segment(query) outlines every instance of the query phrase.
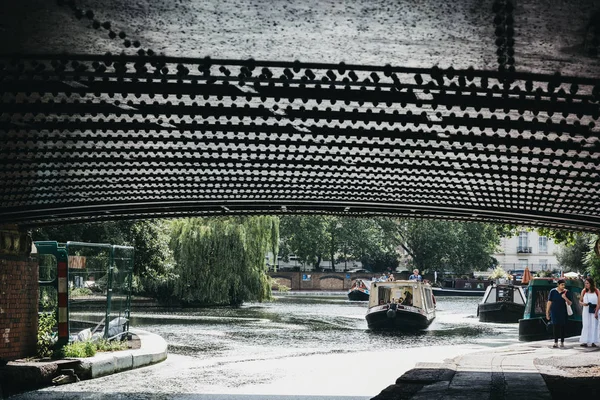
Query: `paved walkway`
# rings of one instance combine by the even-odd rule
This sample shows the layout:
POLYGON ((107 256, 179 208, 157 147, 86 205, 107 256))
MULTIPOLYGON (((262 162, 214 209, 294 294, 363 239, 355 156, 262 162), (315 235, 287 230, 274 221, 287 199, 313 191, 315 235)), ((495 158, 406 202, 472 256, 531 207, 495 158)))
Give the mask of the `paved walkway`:
POLYGON ((567 368, 586 365, 595 366, 600 365, 600 348, 583 348, 579 346, 578 337, 566 339, 565 348, 553 349, 550 341, 525 343, 463 355, 442 363, 418 363, 415 368, 402 375, 394 384, 385 389, 372 400, 401 400, 405 399, 418 400, 444 399, 495 400, 513 399, 546 400, 552 399, 552 388, 547 385, 542 375, 556 376, 566 379, 572 378, 577 379, 582 377, 567 372, 567 368))

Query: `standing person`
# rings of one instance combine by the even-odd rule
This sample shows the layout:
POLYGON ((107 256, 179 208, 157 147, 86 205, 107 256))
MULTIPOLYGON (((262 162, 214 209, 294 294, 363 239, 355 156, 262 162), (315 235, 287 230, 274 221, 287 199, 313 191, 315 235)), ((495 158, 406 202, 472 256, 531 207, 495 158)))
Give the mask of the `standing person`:
POLYGON ((413 274, 409 276, 409 280, 411 280, 422 281, 422 277, 423 276, 419 275, 419 271, 418 269, 414 269, 413 272, 413 274))
POLYGON ((567 321, 567 313, 566 304, 571 305, 572 301, 567 297, 566 282, 564 279, 559 279, 557 283, 558 285, 550 291, 546 307, 546 318, 551 321, 553 325, 554 343, 553 348, 558 348, 558 341, 559 335, 561 340, 560 347, 564 347, 565 332, 565 328, 567 321))
POLYGON ((600 291, 597 289, 593 278, 589 277, 585 279, 585 287, 581 294, 580 303, 582 306, 582 330, 580 338, 580 346, 585 347, 589 345, 592 347, 597 347, 596 343, 600 343, 598 327, 598 301, 600 297, 600 291))

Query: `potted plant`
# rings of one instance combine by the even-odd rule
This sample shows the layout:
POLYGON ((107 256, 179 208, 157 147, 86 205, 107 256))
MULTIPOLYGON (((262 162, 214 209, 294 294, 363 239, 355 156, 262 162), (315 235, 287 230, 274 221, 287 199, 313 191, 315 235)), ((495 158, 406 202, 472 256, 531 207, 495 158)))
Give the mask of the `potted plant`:
POLYGON ((490 279, 494 280, 498 284, 503 284, 507 283, 507 280, 509 275, 508 274, 501 266, 497 266, 493 271, 490 276, 490 279))

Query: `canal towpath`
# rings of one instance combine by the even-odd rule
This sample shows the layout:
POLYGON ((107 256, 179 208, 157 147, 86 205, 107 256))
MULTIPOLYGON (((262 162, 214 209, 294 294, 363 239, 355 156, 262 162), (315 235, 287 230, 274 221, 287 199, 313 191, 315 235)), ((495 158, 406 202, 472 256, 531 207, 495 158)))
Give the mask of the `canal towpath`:
POLYGON ((442 363, 417 363, 415 367, 405 373, 372 400, 429 400, 433 399, 474 400, 492 400, 517 399, 540 400, 565 398, 597 392, 600 388, 600 347, 581 347, 577 337, 566 339, 564 348, 552 348, 551 340, 516 344, 494 349, 470 353, 446 360, 442 363))

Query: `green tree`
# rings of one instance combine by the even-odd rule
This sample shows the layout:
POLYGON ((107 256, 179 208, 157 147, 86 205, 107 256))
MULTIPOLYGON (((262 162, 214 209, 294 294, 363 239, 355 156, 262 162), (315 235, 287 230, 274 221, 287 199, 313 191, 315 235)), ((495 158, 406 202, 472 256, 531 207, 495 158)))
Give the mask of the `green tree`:
POLYGON ((175 256, 177 277, 173 283, 173 295, 186 303, 217 304, 227 304, 236 305, 249 300, 261 301, 270 298, 270 282, 266 272, 266 255, 269 250, 277 256, 279 236, 279 219, 275 217, 258 216, 243 218, 214 218, 210 219, 190 218, 173 221, 171 245, 175 256))
POLYGON ((345 268, 348 260, 360 260, 365 267, 375 271, 382 271, 388 269, 395 269, 398 264, 396 251, 389 230, 382 229, 381 220, 370 218, 348 218, 332 216, 286 216, 281 219, 281 257, 286 260, 290 254, 295 254, 303 265, 311 265, 317 269, 320 268, 321 261, 327 259, 344 263, 345 268))
POLYGON ((588 243, 590 247, 590 251, 587 252, 584 259, 587 272, 591 274, 595 281, 596 282, 600 282, 600 258, 593 249, 596 243, 596 241, 600 239, 600 236, 590 235, 589 241, 588 243))
POLYGON ((500 239, 498 235, 499 230, 495 225, 464 222, 455 222, 431 220, 397 220, 396 224, 400 245, 404 248, 411 258, 410 265, 415 267, 422 271, 451 271, 458 275, 467 274, 479 269, 486 269, 494 265, 495 261, 492 255, 495 251, 500 239))
POLYGON ((590 251, 590 245, 589 243, 592 235, 579 233, 581 234, 573 235, 573 240, 571 244, 565 245, 562 248, 557 254, 557 261, 568 271, 583 271, 586 269, 585 260, 586 256, 590 251))
POLYGON ((329 218, 322 216, 309 216, 296 215, 292 216, 286 216, 281 218, 281 238, 284 243, 282 247, 285 250, 281 253, 285 260, 289 254, 295 254, 302 265, 310 265, 318 269, 325 255, 331 254, 332 238, 332 225, 337 224, 333 218, 329 218))
POLYGON ((138 220, 134 221, 111 221, 99 223, 87 223, 53 226, 35 229, 32 233, 33 241, 50 240, 60 242, 75 241, 91 243, 106 243, 131 246, 135 247, 134 268, 134 274, 141 276, 150 276, 154 277, 163 276, 172 270, 173 260, 171 251, 169 247, 169 224, 163 220, 138 220))
MULTIPOLYGON (((583 251, 582 249, 586 246, 583 242, 582 237, 586 237, 588 241, 587 245, 588 249, 582 257, 583 261, 583 268, 597 280, 600 279, 600 259, 593 249, 596 242, 600 237, 599 235, 574 231, 557 230, 546 228, 539 228, 538 232, 542 235, 550 237, 557 243, 561 243, 569 247, 574 246, 580 250, 574 249, 566 250, 567 253, 564 254, 566 262, 573 266, 579 259, 578 251, 583 251), (567 255, 570 251, 571 255, 567 255)), ((562 264, 566 266, 568 264, 562 264)))

